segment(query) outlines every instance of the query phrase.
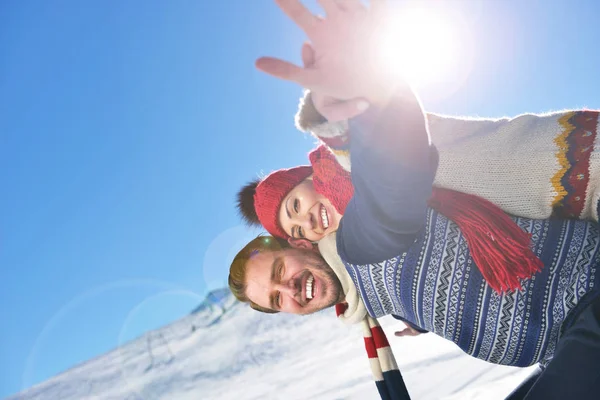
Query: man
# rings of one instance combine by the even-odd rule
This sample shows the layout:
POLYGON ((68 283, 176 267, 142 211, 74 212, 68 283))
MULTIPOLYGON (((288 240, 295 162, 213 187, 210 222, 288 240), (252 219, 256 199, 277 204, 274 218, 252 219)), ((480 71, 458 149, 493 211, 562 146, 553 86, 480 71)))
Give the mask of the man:
MULTIPOLYGON (((258 67, 277 76, 293 80, 314 91, 342 100, 336 107, 354 110, 356 116, 350 123, 354 195, 341 221, 336 236, 318 243, 323 259, 304 242, 297 249, 265 246, 270 239, 256 239, 237 255, 230 273, 230 286, 237 298, 262 311, 308 314, 344 301, 349 304, 343 318, 352 321, 358 320, 367 313, 375 318, 388 314, 400 315, 420 327, 453 341, 467 353, 487 361, 509 365, 524 366, 540 362, 548 367, 514 394, 513 398, 542 399, 563 398, 596 399, 600 388, 600 308, 595 271, 600 264, 600 234, 595 223, 578 221, 515 219, 523 230, 532 234, 532 247, 545 266, 539 274, 522 282, 523 290, 499 293, 492 290, 474 265, 462 233, 454 223, 426 206, 436 170, 423 112, 409 88, 395 88, 372 71, 366 57, 365 32, 355 28, 367 26, 375 20, 355 2, 321 1, 327 13, 326 20, 315 20, 298 2, 281 0, 282 9, 308 33, 320 61, 312 70, 306 71, 272 59, 259 59, 258 67), (400 129, 390 121, 401 112, 405 123, 400 129), (335 43, 347 43, 343 52, 335 43), (362 113, 365 99, 371 107, 362 113)), ((374 1, 371 6, 377 11, 382 2, 374 1)))

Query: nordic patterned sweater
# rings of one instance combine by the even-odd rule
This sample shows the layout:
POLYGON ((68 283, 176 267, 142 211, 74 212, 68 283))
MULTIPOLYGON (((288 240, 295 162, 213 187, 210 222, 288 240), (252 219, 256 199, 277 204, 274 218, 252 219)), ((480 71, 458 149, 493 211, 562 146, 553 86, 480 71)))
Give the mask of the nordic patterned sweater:
POLYGON ((500 295, 488 286, 470 257, 468 247, 457 226, 442 215, 430 209, 426 217, 426 227, 407 251, 381 262, 360 265, 345 263, 349 273, 369 314, 376 318, 391 314, 397 315, 419 327, 452 341, 468 354, 489 362, 522 367, 545 361, 552 357, 560 334, 562 324, 570 313, 578 313, 577 305, 586 294, 597 295, 597 271, 600 266, 600 236, 597 223, 582 221, 516 219, 520 227, 533 234, 533 248, 544 264, 542 272, 523 282, 523 290, 500 295))
MULTIPOLYGON (((555 217, 599 220, 596 205, 600 197, 600 150, 598 130, 600 112, 579 110, 558 112, 539 115, 525 114, 514 118, 490 119, 443 116, 429 113, 427 117, 431 138, 439 153, 439 164, 433 185, 480 196, 492 202, 508 213, 517 216, 540 219, 555 217)), ((350 158, 348 150, 348 122, 329 123, 316 111, 308 92, 301 101, 295 124, 303 131, 309 131, 329 147, 336 156, 340 164, 349 170, 350 158)), ((396 122, 399 127, 403 122, 399 117, 396 122)))
POLYGON ((372 109, 350 122, 349 134, 353 165, 351 170, 354 192, 336 234, 327 236, 323 241, 336 241, 335 245, 319 246, 326 261, 342 259, 369 314, 374 317, 395 314, 424 329, 428 330, 456 343, 466 353, 490 362, 516 366, 525 366, 549 360, 552 356, 563 326, 573 319, 599 293, 596 275, 600 262, 600 234, 597 223, 589 221, 515 218, 520 227, 532 234, 532 247, 544 264, 542 271, 522 283, 521 291, 498 294, 487 285, 471 257, 465 240, 456 224, 425 205, 435 176, 436 159, 432 158, 424 116, 415 100, 409 97, 395 99, 385 110, 372 109), (394 116, 400 116, 404 122, 401 127, 394 126, 394 116))

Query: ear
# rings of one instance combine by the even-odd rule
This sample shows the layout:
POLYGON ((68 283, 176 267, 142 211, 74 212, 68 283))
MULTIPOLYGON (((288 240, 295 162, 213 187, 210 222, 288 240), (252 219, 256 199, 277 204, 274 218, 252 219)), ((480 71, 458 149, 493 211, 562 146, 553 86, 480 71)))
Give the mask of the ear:
POLYGON ((312 242, 306 239, 296 238, 289 238, 288 241, 291 247, 299 249, 312 250, 313 246, 312 242))

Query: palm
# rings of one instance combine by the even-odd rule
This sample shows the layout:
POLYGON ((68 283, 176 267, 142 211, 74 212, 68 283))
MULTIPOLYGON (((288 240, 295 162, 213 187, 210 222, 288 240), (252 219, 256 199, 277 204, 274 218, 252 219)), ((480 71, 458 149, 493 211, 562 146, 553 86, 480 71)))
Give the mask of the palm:
MULTIPOLYGON (((325 95, 319 92, 312 91, 311 94, 311 100, 316 110, 330 122, 347 120, 361 113, 363 110, 356 105, 361 102, 366 103, 361 99, 355 99, 343 101, 331 96, 325 95)), ((315 62, 315 52, 313 48, 309 43, 305 43, 302 48, 302 57, 303 67, 306 69, 314 68, 315 62)))
POLYGON ((277 0, 278 4, 291 19, 304 30, 310 40, 314 54, 314 62, 310 68, 301 68, 283 60, 267 57, 262 58, 257 61, 258 68, 279 78, 293 81, 321 95, 341 100, 346 100, 369 96, 383 85, 378 82, 380 75, 376 73, 373 60, 372 43, 377 30, 382 0, 371 0, 371 10, 366 10, 359 0, 347 0, 340 2, 333 0, 319 0, 327 14, 326 18, 321 19, 313 15, 297 0, 277 0))

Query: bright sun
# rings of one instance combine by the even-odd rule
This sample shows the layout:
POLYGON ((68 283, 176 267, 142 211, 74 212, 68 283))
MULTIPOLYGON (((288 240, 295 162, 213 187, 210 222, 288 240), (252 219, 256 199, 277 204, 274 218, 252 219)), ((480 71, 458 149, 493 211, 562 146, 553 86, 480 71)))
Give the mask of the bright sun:
POLYGON ((452 79, 460 63, 458 61, 461 55, 456 29, 449 24, 448 20, 428 9, 406 9, 390 14, 383 33, 380 39, 380 59, 385 65, 386 69, 391 68, 395 73, 400 73, 410 82, 416 85, 425 85, 452 79))

